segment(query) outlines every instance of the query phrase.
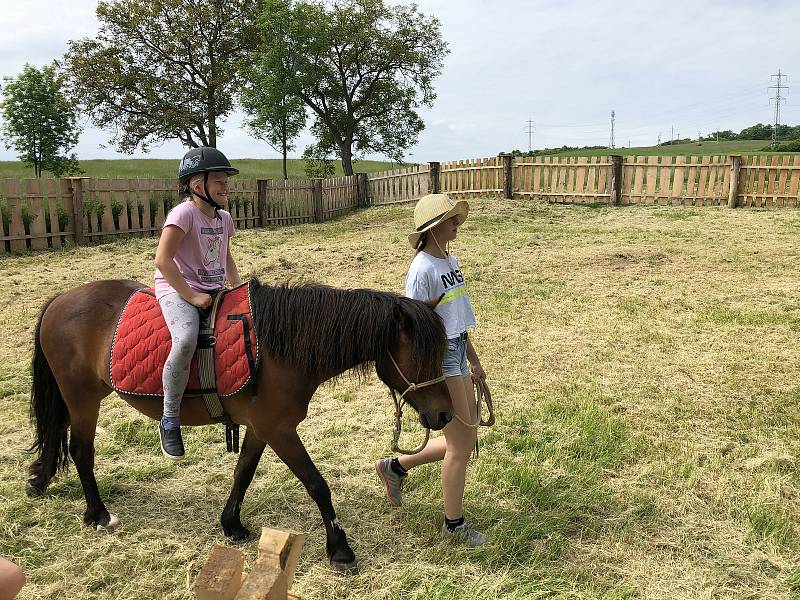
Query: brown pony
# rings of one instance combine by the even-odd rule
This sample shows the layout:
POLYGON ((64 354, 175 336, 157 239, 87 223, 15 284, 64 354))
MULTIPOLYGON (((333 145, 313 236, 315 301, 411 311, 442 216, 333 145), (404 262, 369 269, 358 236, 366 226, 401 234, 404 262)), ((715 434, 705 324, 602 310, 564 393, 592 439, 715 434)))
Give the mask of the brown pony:
MULTIPOLYGON (((440 377, 446 339, 441 320, 427 304, 393 294, 364 289, 344 290, 318 285, 270 287, 254 279, 250 283, 253 317, 262 353, 253 390, 223 400, 224 406, 233 421, 247 427, 234 475, 233 486, 220 519, 225 535, 238 542, 251 536, 240 520, 240 506, 267 443, 298 478, 318 506, 326 531, 326 551, 331 565, 337 572, 353 568, 357 562, 334 511, 329 486, 316 468, 297 433, 297 425, 306 417, 309 402, 318 385, 353 368, 363 376, 373 364, 379 377, 388 387, 402 392, 408 388, 405 379, 417 384, 440 377)), ((87 503, 84 519, 85 524, 113 530, 120 520, 109 513, 101 499, 94 473, 94 441, 101 400, 112 391, 109 378, 109 353, 116 322, 131 293, 145 286, 135 281, 111 280, 89 283, 56 296, 43 305, 36 328, 30 413, 37 432, 32 449, 39 453, 31 467, 27 491, 30 496, 42 495, 58 470, 66 467, 70 455, 75 463, 87 503)), ((452 417, 452 404, 445 384, 440 382, 409 393, 405 398, 418 412, 421 425, 440 430, 452 417)), ((181 405, 181 420, 184 425, 205 425, 211 423, 201 398, 186 396, 181 405)), ((154 419, 160 419, 162 407, 161 397, 123 397, 133 408, 154 419)))

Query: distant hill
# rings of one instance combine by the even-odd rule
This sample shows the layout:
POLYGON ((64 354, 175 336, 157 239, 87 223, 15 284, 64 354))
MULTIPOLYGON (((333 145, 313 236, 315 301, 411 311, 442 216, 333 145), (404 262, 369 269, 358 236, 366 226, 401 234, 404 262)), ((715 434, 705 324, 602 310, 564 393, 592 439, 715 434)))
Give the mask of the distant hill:
MULTIPOLYGON (((176 178, 178 159, 125 159, 123 160, 80 160, 80 167, 85 171, 84 176, 96 178, 102 177, 123 178, 149 177, 162 178, 176 178)), ((278 159, 235 159, 231 161, 240 171, 241 176, 248 179, 263 178, 282 179, 282 161, 278 159)), ((25 167, 20 161, 0 161, 0 178, 27 178, 35 176, 32 168, 25 167)), ((398 168, 398 163, 375 161, 359 161, 354 163, 354 171, 368 173, 398 168)), ((289 179, 305 179, 304 161, 300 159, 289 159, 288 163, 289 179)), ((341 165, 338 161, 335 163, 337 176, 342 174, 341 165)))
POLYGON ((575 150, 560 152, 553 155, 564 156, 600 156, 612 154, 625 155, 651 155, 662 156, 695 155, 740 154, 756 154, 769 145, 769 140, 731 140, 718 142, 712 141, 705 141, 671 145, 607 149, 575 150))

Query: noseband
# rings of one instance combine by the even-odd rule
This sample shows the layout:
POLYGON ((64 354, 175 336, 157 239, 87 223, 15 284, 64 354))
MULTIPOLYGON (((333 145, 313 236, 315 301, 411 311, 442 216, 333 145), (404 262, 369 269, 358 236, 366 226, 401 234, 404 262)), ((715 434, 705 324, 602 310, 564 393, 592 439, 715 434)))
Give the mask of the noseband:
POLYGON ((430 433, 430 429, 425 427, 425 437, 423 441, 419 446, 412 450, 405 450, 399 447, 399 439, 401 432, 401 427, 402 407, 406 403, 405 396, 410 392, 445 381, 445 376, 443 376, 420 383, 413 383, 408 380, 398 365, 390 351, 388 354, 393 365, 407 386, 406 390, 402 392, 398 398, 394 389, 390 387, 390 391, 395 405, 395 424, 393 434, 392 451, 401 454, 410 455, 418 453, 424 449, 429 439, 430 433))
MULTIPOLYGON (((410 455, 417 454, 425 448, 430 436, 430 429, 425 427, 425 438, 419 446, 412 450, 405 450, 399 447, 399 439, 401 432, 402 407, 406 402, 404 398, 409 392, 445 381, 445 375, 418 384, 410 382, 405 376, 390 351, 389 356, 395 368, 408 387, 398 398, 394 389, 390 387, 390 391, 395 405, 395 424, 393 432, 392 451, 401 454, 410 455)), ((495 419, 491 394, 485 380, 481 379, 475 384, 478 418, 476 423, 468 423, 454 411, 453 416, 466 426, 472 428, 477 428, 481 426, 491 426, 495 424, 495 419), (485 401, 489 414, 485 421, 482 416, 482 405, 485 401)), ((476 444, 476 457, 477 455, 477 442, 476 444)))

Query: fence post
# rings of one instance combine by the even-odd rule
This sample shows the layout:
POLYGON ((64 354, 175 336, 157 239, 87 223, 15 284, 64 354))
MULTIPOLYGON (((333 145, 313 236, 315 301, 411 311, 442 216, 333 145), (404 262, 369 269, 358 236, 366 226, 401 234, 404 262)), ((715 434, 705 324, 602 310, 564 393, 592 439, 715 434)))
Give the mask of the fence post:
POLYGON ((368 175, 365 173, 356 173, 357 199, 357 205, 360 207, 365 207, 369 205, 368 190, 368 175))
POLYGON ((440 162, 429 162, 429 193, 434 194, 440 192, 440 162))
POLYGON ((512 162, 513 158, 512 154, 501 154, 503 166, 503 191, 505 199, 511 199, 513 196, 513 167, 512 162))
POLYGON ((85 243, 83 224, 84 209, 83 196, 83 180, 88 178, 82 177, 69 177, 71 192, 73 201, 72 204, 72 213, 74 229, 75 245, 81 245, 85 243))
POLYGON ((610 206, 617 206, 621 204, 622 190, 622 155, 610 155, 611 161, 609 177, 610 188, 609 203, 610 206))
POLYGON ((742 156, 738 155, 730 155, 729 157, 731 164, 731 172, 729 192, 728 203, 728 208, 735 208, 737 204, 738 193, 742 156))
POLYGON ((314 209, 314 222, 322 222, 324 219, 323 200, 322 193, 322 178, 314 178, 312 181, 312 193, 314 209))
POLYGON ((258 211, 259 225, 261 227, 265 227, 267 220, 267 190, 269 185, 272 180, 270 179, 257 179, 257 205, 256 210, 258 211))

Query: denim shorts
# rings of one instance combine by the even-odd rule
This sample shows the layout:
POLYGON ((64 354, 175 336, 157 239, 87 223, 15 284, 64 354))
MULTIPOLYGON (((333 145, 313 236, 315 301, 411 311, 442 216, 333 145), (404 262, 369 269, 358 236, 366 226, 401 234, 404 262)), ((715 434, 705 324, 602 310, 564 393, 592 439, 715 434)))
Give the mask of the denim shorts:
POLYGON ((445 377, 468 376, 469 372, 467 364, 466 350, 467 344, 467 336, 466 332, 457 337, 453 338, 447 340, 447 351, 442 366, 443 374, 445 377))

